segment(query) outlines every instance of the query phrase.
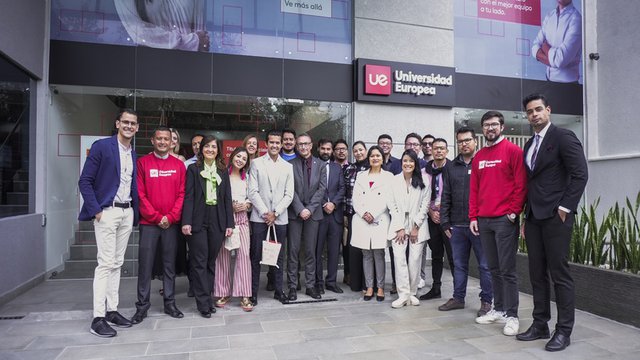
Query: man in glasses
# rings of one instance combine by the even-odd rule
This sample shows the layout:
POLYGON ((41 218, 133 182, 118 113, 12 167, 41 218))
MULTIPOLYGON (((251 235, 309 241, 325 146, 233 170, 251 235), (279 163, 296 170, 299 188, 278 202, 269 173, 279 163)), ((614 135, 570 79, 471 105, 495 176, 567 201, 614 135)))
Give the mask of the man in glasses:
POLYGON ((79 179, 78 186, 84 202, 78 218, 81 221, 93 221, 96 239, 98 265, 95 270, 93 286, 93 319, 90 329, 91 334, 102 337, 112 337, 118 334, 109 324, 119 327, 131 327, 132 323, 118 312, 120 274, 129 238, 133 228, 138 222, 138 193, 136 179, 136 153, 131 144, 138 127, 137 114, 131 109, 120 110, 115 122, 117 134, 109 138, 99 140, 93 143, 79 179))
POLYGON ((491 274, 494 293, 494 308, 482 316, 476 317, 476 322, 480 324, 504 323, 503 334, 509 336, 515 336, 519 330, 518 310, 519 300, 516 271, 516 255, 518 244, 519 215, 523 208, 526 196, 526 174, 522 149, 505 138, 502 134, 504 127, 504 115, 497 111, 488 111, 481 118, 482 129, 487 145, 477 153, 473 160, 470 186, 469 207, 470 230, 475 235, 479 235, 491 274))
MULTIPOLYGON (((421 137, 416 133, 410 133, 405 136, 404 149, 407 150, 413 150, 419 156, 421 149, 421 137)), ((396 161, 391 163, 388 169, 391 172, 396 175, 402 172, 402 161, 396 161)), ((419 159, 419 166, 422 170, 427 164, 427 161, 423 159, 419 159)))
POLYGON ((348 145, 345 139, 339 139, 335 141, 333 149, 333 156, 334 160, 340 167, 344 169, 345 167, 349 165, 348 158, 348 145))

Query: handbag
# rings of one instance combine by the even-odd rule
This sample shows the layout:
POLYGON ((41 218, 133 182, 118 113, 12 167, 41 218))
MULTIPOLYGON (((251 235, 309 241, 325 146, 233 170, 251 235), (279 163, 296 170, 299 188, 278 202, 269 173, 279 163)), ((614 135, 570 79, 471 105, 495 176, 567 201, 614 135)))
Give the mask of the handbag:
POLYGON ((262 244, 262 257, 260 263, 261 264, 272 266, 279 268, 277 264, 279 254, 281 250, 282 244, 278 242, 276 233, 275 229, 275 225, 270 225, 267 230, 267 234, 265 239, 262 244), (273 228, 273 241, 270 241, 270 233, 273 228))
POLYGON ((234 228, 231 235, 225 238, 225 241, 224 248, 230 251, 240 248, 240 236, 238 228, 234 228))

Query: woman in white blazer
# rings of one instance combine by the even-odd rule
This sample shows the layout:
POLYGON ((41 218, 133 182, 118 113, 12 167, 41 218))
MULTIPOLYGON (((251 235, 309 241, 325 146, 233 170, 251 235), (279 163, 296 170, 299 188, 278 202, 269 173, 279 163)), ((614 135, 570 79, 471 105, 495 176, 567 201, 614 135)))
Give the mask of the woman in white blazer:
POLYGON ((420 169, 417 154, 410 149, 404 152, 401 158, 402 172, 394 177, 392 187, 392 204, 390 208, 391 222, 388 233, 388 237, 392 242, 395 264, 395 280, 399 297, 392 304, 392 308, 400 308, 408 304, 419 305, 419 299, 415 296, 420 278, 422 251, 425 241, 430 238, 427 221, 427 214, 431 190, 430 186, 425 185, 420 169), (409 246, 409 258, 407 262, 406 251, 409 246))
POLYGON ((383 156, 382 150, 377 146, 372 146, 368 152, 367 158, 371 168, 359 173, 356 179, 353 192, 353 206, 355 214, 353 215, 352 224, 353 235, 351 241, 351 246, 362 249, 363 257, 363 266, 366 289, 364 300, 368 301, 373 297, 374 267, 375 266, 376 285, 378 289, 376 296, 377 301, 384 301, 385 259, 385 250, 387 246, 387 235, 390 223, 389 208, 391 201, 391 185, 393 181, 393 175, 389 172, 382 170, 383 156))

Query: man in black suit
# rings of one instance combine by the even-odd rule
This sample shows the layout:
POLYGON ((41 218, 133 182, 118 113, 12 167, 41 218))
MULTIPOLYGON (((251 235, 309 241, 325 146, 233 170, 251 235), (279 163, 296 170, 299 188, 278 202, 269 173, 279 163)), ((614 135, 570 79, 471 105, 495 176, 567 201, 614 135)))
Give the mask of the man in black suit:
POLYGON ((526 144, 524 149, 528 191, 525 214, 526 218, 524 233, 528 250, 529 270, 534 300, 533 323, 527 331, 516 336, 518 340, 527 341, 550 338, 547 322, 551 318, 549 273, 553 281, 558 317, 554 334, 544 348, 548 351, 561 351, 570 345, 570 337, 574 323, 574 286, 568 263, 568 256, 573 225, 578 204, 587 183, 588 173, 586 161, 581 143, 572 131, 557 127, 550 122, 551 108, 543 94, 533 94, 526 97, 523 102, 529 122, 536 134, 526 144))
POLYGON ((330 161, 333 150, 332 145, 332 141, 327 139, 320 139, 318 142, 318 153, 320 160, 325 163, 327 182, 327 188, 324 196, 321 202, 322 204, 323 218, 320 222, 317 241, 316 254, 316 279, 315 286, 317 291, 322 294, 325 288, 330 291, 337 293, 343 293, 343 290, 336 284, 340 243, 343 236, 343 207, 345 187, 342 168, 338 163, 330 161), (323 268, 322 255, 325 243, 327 247, 327 275, 323 284, 323 268))
POLYGON ((288 231, 288 257, 287 268, 289 287, 288 300, 293 301, 297 300, 297 291, 299 255, 301 246, 304 250, 304 258, 303 262, 305 273, 306 294, 315 299, 322 298, 315 287, 316 278, 315 274, 316 268, 316 248, 319 222, 323 219, 322 208, 322 201, 326 191, 327 182, 325 164, 313 156, 311 152, 313 145, 311 138, 308 134, 300 134, 297 139, 298 156, 290 161, 293 168, 294 188, 293 200, 288 209, 289 226, 288 231))

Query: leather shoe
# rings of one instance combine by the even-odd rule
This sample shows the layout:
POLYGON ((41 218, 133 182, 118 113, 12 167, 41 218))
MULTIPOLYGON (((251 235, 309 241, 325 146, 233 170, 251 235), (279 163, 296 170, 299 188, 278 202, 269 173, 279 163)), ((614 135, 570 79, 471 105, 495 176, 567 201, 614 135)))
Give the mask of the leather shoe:
POLYGON ((420 300, 428 300, 432 299, 441 298, 441 292, 439 288, 435 288, 435 287, 428 292, 424 294, 419 297, 420 300))
POLYGON ((552 337, 545 346, 545 350, 552 352, 561 351, 570 345, 570 337, 562 333, 555 331, 552 337))
POLYGON ((258 300, 256 296, 252 296, 248 299, 250 300, 254 307, 258 305, 258 300))
POLYGON ((343 293, 343 291, 339 286, 335 285, 326 285, 326 289, 335 293, 343 293))
POLYGON ((297 293, 295 288, 290 288, 292 289, 289 289, 288 297, 287 297, 289 301, 296 301, 297 299, 297 293))
POLYGON ((216 309, 214 306, 211 306, 209 309, 209 313, 213 314, 216 313, 217 310, 216 309))
POLYGON ((307 288, 305 294, 313 298, 314 299, 321 299, 321 296, 315 288, 307 288))
POLYGON ((315 288, 316 292, 320 294, 324 294, 325 292, 324 287, 321 285, 316 285, 315 288))
POLYGON ((516 339, 522 341, 531 341, 539 339, 548 339, 550 336, 549 331, 547 327, 542 328, 532 325, 524 332, 516 335, 516 339))
POLYGON ((168 305, 165 305, 164 309, 164 313, 172 317, 173 318, 183 318, 184 314, 174 305, 176 304, 172 304, 168 305))
POLYGON ((211 318, 211 313, 208 311, 200 311, 200 315, 204 318, 211 318))
POLYGON ((147 316, 147 311, 145 310, 137 310, 136 312, 131 319, 131 323, 134 324, 138 324, 142 322, 147 316))
POLYGON ((116 311, 109 311, 108 313, 107 311, 105 318, 107 322, 117 327, 126 328, 128 328, 132 326, 132 322, 128 319, 127 319, 119 313, 116 311))
POLYGON ((278 300, 283 304, 287 304, 289 303, 289 299, 286 294, 282 291, 275 291, 274 294, 274 299, 278 300))
POLYGON ((104 317, 97 317, 93 319, 90 329, 90 332, 95 335, 101 337, 113 337, 117 335, 117 332, 109 325, 104 317))

